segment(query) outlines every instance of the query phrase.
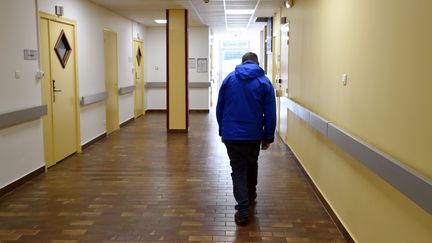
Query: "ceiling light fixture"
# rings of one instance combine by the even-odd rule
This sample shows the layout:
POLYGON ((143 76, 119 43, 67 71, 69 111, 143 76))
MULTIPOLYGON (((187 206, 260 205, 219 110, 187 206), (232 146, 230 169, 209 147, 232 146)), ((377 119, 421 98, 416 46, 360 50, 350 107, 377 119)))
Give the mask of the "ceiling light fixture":
POLYGON ((249 15, 254 13, 254 9, 227 9, 226 12, 226 14, 232 14, 249 15))
POLYGON ((224 10, 225 24, 226 30, 228 30, 227 14, 226 11, 226 2, 227 1, 223 0, 224 10))
POLYGON ((226 1, 228 0, 223 0, 224 11, 225 19, 225 23, 226 31, 247 31, 257 9, 259 5, 261 0, 255 0, 257 1, 254 9, 250 10, 251 9, 234 9, 228 10, 226 5, 226 1), (250 15, 249 21, 247 23, 245 28, 237 29, 239 28, 229 28, 228 25, 228 20, 227 15, 229 14, 235 14, 242 15, 240 14, 250 15))
POLYGON ((261 0, 258 0, 255 6, 254 11, 254 12, 249 19, 248 23, 246 27, 246 29, 248 29, 254 16, 257 9, 259 5, 261 0))
POLYGON ((156 23, 161 24, 166 24, 167 22, 167 20, 165 19, 158 19, 154 20, 156 23))
POLYGON ((244 28, 228 28, 227 31, 230 32, 244 32, 248 29, 244 28))

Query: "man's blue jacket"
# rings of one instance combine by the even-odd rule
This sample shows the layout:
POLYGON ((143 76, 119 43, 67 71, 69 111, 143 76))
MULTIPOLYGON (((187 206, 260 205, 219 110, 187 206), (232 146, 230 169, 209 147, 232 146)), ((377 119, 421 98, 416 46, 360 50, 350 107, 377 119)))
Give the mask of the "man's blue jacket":
POLYGON ((262 140, 265 142, 270 143, 274 141, 274 135, 276 123, 276 109, 274 89, 269 79, 265 76, 264 71, 261 67, 253 62, 248 60, 243 64, 238 65, 225 79, 220 88, 216 111, 217 119, 219 126, 219 134, 223 140, 262 140))

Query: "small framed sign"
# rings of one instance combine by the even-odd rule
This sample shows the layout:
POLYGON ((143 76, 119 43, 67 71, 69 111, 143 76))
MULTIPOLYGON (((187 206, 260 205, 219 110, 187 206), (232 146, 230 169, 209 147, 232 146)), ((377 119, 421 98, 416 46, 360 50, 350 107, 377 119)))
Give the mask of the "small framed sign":
POLYGON ((196 69, 196 59, 194 58, 188 58, 188 68, 191 69, 196 69))
POLYGON ((208 63, 207 58, 197 58, 197 72, 200 73, 206 73, 208 69, 207 70, 208 63))

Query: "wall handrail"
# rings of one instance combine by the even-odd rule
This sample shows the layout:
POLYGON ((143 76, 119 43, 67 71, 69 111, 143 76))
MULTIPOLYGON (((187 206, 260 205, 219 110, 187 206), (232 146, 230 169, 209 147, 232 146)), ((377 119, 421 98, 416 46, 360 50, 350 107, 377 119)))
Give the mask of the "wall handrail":
POLYGON ((131 93, 136 90, 134 89, 136 88, 135 85, 130 85, 132 86, 128 86, 119 88, 119 95, 123 95, 126 94, 131 93))
MULTIPOLYGON (((211 82, 188 82, 188 87, 191 88, 208 88, 211 86, 211 82)), ((166 82, 146 82, 145 85, 146 88, 166 88, 166 82)))
POLYGON ((359 161, 371 171, 380 177, 414 202, 430 214, 432 214, 432 180, 424 176, 417 171, 402 163, 391 156, 383 152, 364 141, 352 135, 348 132, 338 127, 333 123, 328 121, 292 100, 287 97, 288 101, 287 108, 304 121, 331 141, 337 145, 354 158, 359 161))
POLYGON ((47 113, 47 105, 41 105, 39 106, 33 107, 15 111, 2 114, 0 114, 0 129, 8 127, 29 121, 40 118, 41 117, 46 115, 47 113))
POLYGON ((104 91, 105 92, 102 92, 90 95, 82 96, 80 102, 81 106, 85 106, 88 105, 102 101, 106 100, 106 99, 108 96, 108 92, 104 91))

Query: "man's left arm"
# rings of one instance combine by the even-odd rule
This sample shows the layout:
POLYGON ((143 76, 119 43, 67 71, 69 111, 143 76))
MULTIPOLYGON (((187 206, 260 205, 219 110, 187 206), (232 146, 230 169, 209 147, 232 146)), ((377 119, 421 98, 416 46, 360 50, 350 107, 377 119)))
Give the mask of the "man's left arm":
POLYGON ((273 142, 274 140, 274 136, 276 125, 276 106, 275 93, 273 87, 269 81, 266 86, 266 90, 263 110, 264 114, 264 123, 263 144, 263 149, 264 149, 268 148, 269 144, 273 142))
POLYGON ((222 136, 221 131, 223 115, 224 103, 224 81, 221 86, 219 91, 217 104, 216 109, 216 114, 219 130, 219 136, 222 136))

